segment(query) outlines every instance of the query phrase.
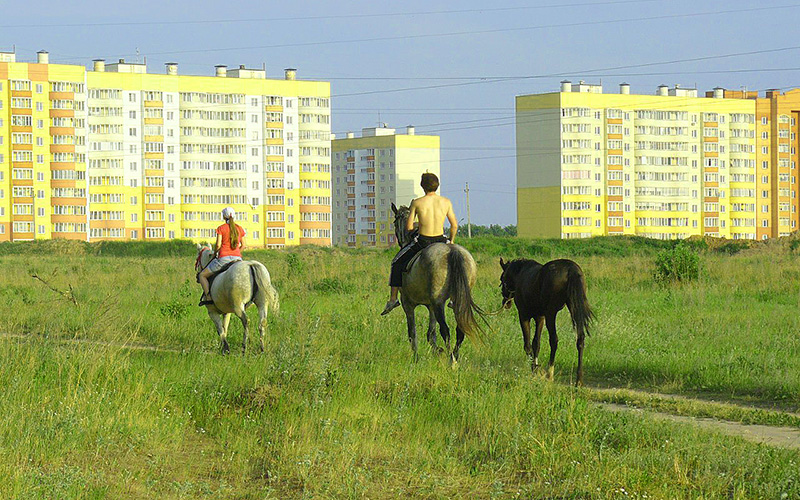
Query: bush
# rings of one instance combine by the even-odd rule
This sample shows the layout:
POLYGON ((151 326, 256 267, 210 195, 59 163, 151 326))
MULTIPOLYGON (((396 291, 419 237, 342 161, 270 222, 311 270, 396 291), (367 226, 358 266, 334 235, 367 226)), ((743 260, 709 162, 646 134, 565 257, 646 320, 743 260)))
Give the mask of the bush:
POLYGON ((176 240, 159 241, 155 242, 143 241, 103 241, 89 244, 90 250, 93 254, 100 255, 118 257, 192 257, 196 256, 198 251, 196 246, 191 240, 174 239, 176 240))
POLYGON ((718 247, 716 251, 720 253, 726 253, 730 255, 733 255, 737 253, 750 247, 750 243, 743 241, 730 241, 732 242, 727 242, 718 247))
POLYGON ((682 282, 694 280, 699 277, 700 261, 698 254, 686 245, 682 244, 678 244, 673 249, 665 250, 658 254, 656 261, 655 280, 661 282, 682 282))
POLYGON ((325 278, 314 285, 313 289, 321 293, 340 294, 352 293, 355 289, 354 285, 335 277, 333 278, 325 278))
POLYGON ((172 300, 162 303, 160 307, 160 312, 163 317, 170 318, 178 320, 183 318, 188 315, 190 309, 190 305, 176 298, 172 299, 172 300))
POLYGON ((293 275, 298 276, 303 275, 305 270, 305 264, 296 253, 289 253, 286 257, 289 275, 293 275))

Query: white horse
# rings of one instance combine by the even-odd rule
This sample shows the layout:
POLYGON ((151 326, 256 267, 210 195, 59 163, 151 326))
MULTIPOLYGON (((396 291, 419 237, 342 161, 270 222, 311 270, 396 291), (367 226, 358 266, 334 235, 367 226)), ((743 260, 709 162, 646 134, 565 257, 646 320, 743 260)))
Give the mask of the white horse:
MULTIPOLYGON (((264 352, 268 309, 272 308, 276 314, 279 309, 278 293, 271 284, 269 272, 264 265, 257 261, 240 261, 235 263, 224 272, 215 276, 210 291, 214 303, 206 306, 210 317, 215 324, 221 340, 222 353, 229 352, 227 333, 231 312, 241 320, 244 329, 242 353, 246 353, 248 329, 247 308, 254 303, 258 308, 259 318, 260 349, 264 352)), ((207 266, 215 255, 209 246, 198 245, 198 253, 195 268, 198 273, 207 266)))

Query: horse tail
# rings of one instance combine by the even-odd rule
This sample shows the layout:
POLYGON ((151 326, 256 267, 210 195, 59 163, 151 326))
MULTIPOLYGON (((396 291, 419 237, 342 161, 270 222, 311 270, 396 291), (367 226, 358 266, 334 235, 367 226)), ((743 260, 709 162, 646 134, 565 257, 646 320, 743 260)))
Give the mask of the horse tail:
POLYGON ((573 263, 568 271, 567 288, 567 299, 573 325, 580 338, 584 333, 589 336, 589 325, 595 320, 595 315, 589 304, 586 294, 586 284, 583 272, 577 264, 573 263))
POLYGON ((484 311, 473 301, 469 280, 467 262, 462 252, 459 248, 451 246, 447 257, 448 273, 447 289, 452 302, 456 320, 458 327, 464 331, 465 335, 474 340, 481 340, 482 329, 476 320, 475 315, 484 316, 484 311))
POLYGON ((255 263, 250 265, 250 270, 254 286, 251 302, 255 302, 257 297, 263 297, 263 300, 267 303, 270 310, 276 314, 279 312, 279 302, 277 290, 272 286, 269 274, 265 267, 259 263, 255 263))

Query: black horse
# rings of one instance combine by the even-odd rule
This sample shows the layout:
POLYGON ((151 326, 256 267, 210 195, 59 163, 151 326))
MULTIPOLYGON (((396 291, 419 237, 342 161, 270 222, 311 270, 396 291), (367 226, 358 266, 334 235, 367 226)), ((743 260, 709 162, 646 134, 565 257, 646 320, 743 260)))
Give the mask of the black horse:
POLYGON ((500 263, 503 270, 501 277, 501 285, 504 308, 510 308, 512 301, 516 304, 523 336, 524 350, 531 360, 532 371, 537 371, 542 328, 546 325, 549 335, 550 357, 547 375, 548 379, 553 379, 554 363, 558 342, 556 330, 556 315, 566 305, 570 312, 573 325, 577 333, 578 364, 576 386, 582 385, 582 361, 585 335, 588 335, 588 325, 595 318, 586 296, 586 286, 583 273, 579 265, 570 260, 562 259, 551 261, 543 265, 533 260, 523 259, 506 262, 501 258, 500 263), (530 325, 531 319, 535 319, 535 334, 531 345, 530 325))

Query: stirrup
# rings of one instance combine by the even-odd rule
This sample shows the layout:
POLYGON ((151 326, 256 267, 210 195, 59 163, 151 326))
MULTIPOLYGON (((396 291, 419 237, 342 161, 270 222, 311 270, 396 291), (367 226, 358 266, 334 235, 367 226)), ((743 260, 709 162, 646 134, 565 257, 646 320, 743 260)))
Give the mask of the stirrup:
POLYGON ((399 306, 400 306, 400 304, 399 300, 396 300, 392 301, 388 301, 385 308, 381 314, 381 316, 387 315, 390 312, 395 308, 399 306))
POLYGON ((206 294, 203 294, 199 303, 198 306, 202 306, 211 305, 215 302, 211 299, 206 299, 206 294))

